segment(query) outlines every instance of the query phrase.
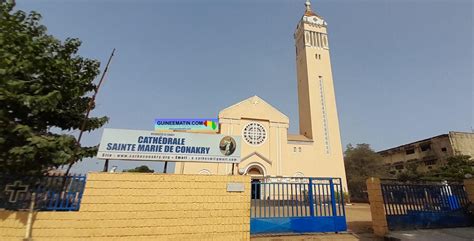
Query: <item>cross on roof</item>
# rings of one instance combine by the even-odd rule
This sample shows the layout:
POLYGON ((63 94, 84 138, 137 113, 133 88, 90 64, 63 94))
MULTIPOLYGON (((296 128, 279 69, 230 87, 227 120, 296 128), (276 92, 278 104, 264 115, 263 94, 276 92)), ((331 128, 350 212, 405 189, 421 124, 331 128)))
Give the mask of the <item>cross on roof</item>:
POLYGON ((18 198, 21 193, 26 193, 28 189, 28 185, 22 185, 21 181, 16 181, 12 184, 9 184, 5 186, 5 191, 6 193, 10 193, 9 201, 10 203, 14 203, 18 201, 18 198))

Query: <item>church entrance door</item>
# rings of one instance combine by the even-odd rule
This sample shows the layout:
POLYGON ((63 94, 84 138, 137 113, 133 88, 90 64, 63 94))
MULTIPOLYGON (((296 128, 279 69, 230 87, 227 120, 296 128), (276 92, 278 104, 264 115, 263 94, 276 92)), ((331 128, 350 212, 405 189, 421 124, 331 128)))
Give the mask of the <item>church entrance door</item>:
POLYGON ((263 176, 264 175, 261 169, 257 166, 252 166, 252 167, 248 169, 247 174, 252 176, 251 187, 251 197, 252 201, 253 199, 257 200, 261 199, 261 191, 260 180, 263 176))
POLYGON ((258 179, 252 179, 251 184, 251 199, 261 199, 261 193, 260 180, 258 179))

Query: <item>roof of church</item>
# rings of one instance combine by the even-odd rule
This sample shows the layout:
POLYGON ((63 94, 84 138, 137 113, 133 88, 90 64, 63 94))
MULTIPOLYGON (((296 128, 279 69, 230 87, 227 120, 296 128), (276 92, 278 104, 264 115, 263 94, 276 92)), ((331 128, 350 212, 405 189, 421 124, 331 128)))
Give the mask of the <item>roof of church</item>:
POLYGON ((289 141, 298 141, 309 142, 313 142, 313 140, 303 135, 297 134, 289 134, 288 132, 287 139, 289 141))
POLYGON ((289 118, 277 109, 265 101, 261 98, 257 96, 253 96, 224 109, 219 112, 219 118, 223 118, 242 119, 240 118, 254 119, 267 120, 275 122, 285 123, 289 123, 289 118))
POLYGON ((305 11, 304 16, 315 16, 319 18, 323 19, 323 17, 317 14, 312 11, 305 11))

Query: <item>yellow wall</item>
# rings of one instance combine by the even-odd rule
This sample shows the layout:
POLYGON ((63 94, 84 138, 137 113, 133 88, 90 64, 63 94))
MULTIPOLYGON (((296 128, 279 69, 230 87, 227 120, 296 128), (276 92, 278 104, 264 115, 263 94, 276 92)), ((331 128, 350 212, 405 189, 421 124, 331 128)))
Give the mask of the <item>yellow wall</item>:
MULTIPOLYGON (((79 212, 36 212, 34 218, 32 236, 34 240, 167 240, 181 240, 185 239, 198 240, 216 239, 221 240, 249 240, 250 220, 250 176, 169 175, 155 174, 121 173, 89 173, 86 188, 79 212), (245 192, 227 192, 227 183, 243 183, 245 187, 245 192)), ((20 212, 0 211, 0 240, 21 240, 24 236, 27 217, 27 212, 20 212)))
POLYGON ((470 202, 474 203, 474 179, 470 178, 472 179, 465 179, 464 182, 464 186, 470 202))
POLYGON ((474 133, 462 132, 458 132, 451 131, 449 134, 450 140, 452 144, 454 152, 454 154, 459 155, 468 155, 472 157, 474 157, 474 133))
POLYGON ((382 237, 386 235, 389 231, 384 206, 384 202, 381 187, 381 183, 379 178, 373 178, 373 177, 366 180, 367 189, 370 206, 372 221, 372 225, 373 231, 376 236, 382 237))

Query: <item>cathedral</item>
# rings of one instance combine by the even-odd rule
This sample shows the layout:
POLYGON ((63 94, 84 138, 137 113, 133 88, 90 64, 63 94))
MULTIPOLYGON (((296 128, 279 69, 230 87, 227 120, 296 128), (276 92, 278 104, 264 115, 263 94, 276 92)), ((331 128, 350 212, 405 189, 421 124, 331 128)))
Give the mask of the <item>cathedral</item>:
POLYGON ((304 14, 296 27, 294 35, 296 54, 297 82, 299 117, 299 134, 288 134, 289 119, 286 115, 258 96, 254 96, 221 110, 218 115, 220 126, 219 134, 241 136, 241 162, 233 168, 232 164, 222 163, 192 163, 176 162, 175 173, 180 174, 209 174, 226 175, 233 174, 272 177, 278 178, 297 177, 340 177, 346 183, 345 173, 334 87, 333 83, 326 21, 312 10, 310 1, 306 1, 304 14))

